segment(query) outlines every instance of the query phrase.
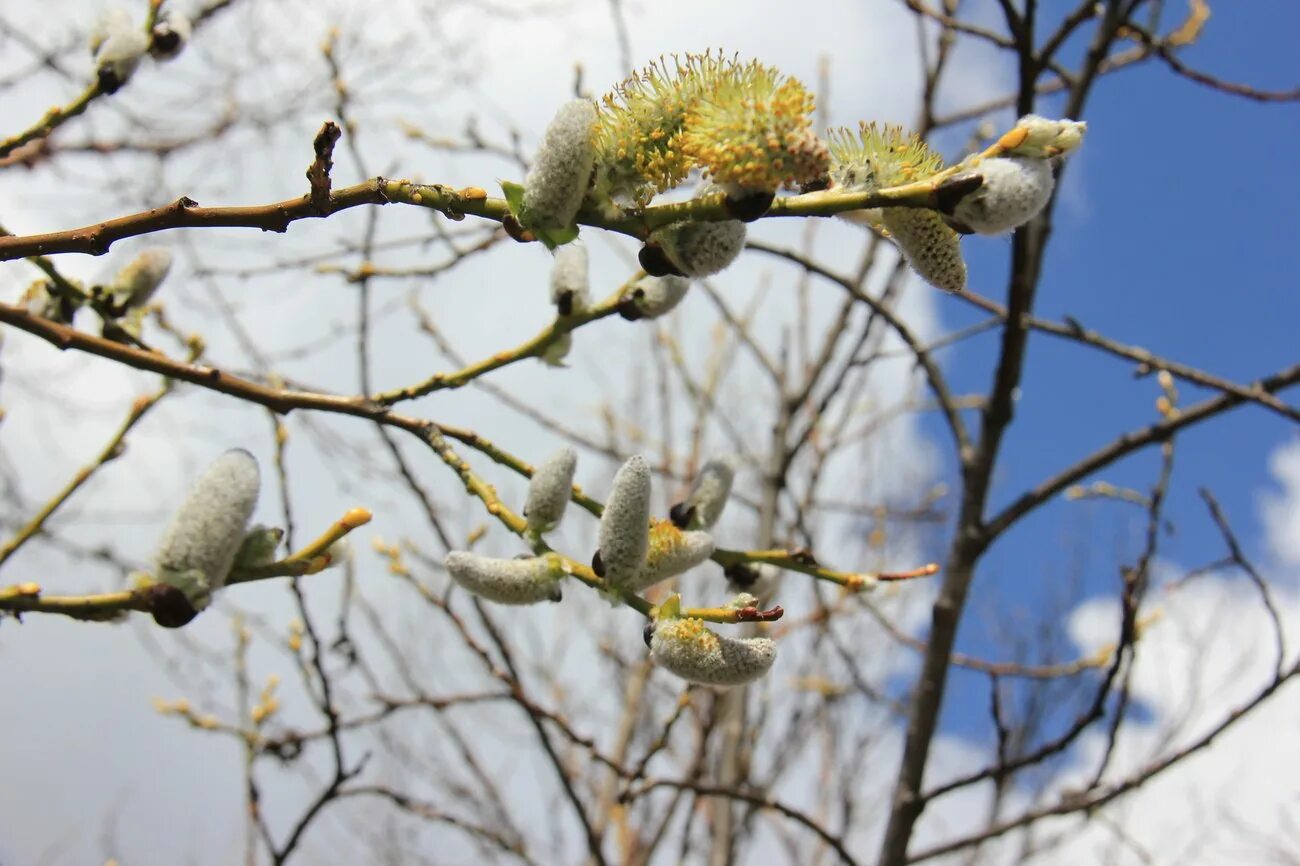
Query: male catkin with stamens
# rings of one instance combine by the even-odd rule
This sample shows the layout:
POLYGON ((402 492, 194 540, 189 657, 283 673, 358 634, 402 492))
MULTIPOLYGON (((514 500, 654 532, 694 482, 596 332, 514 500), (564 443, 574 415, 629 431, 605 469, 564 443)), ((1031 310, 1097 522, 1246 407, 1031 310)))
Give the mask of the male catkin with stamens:
POLYGON ((714 540, 708 533, 700 531, 684 531, 666 520, 654 520, 651 524, 645 561, 634 576, 622 584, 624 589, 635 592, 640 592, 665 580, 683 574, 708 559, 714 549, 714 540))
POLYGON ((705 626, 702 620, 691 618, 668 618, 654 623, 650 641, 650 657, 658 665, 690 682, 705 685, 723 687, 741 685, 758 679, 772 667, 776 657, 776 645, 771 639, 762 637, 735 639, 720 636, 705 626))

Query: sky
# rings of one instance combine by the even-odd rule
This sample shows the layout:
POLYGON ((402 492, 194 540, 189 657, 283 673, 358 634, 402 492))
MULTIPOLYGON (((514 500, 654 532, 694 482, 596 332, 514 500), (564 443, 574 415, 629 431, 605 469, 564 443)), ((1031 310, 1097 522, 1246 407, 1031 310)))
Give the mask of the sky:
MULTIPOLYGON (((1290 168, 1300 116, 1295 106, 1248 103, 1176 78, 1153 62, 1104 78, 1087 108, 1088 140, 1065 171, 1037 312, 1049 320, 1072 316, 1090 328, 1243 383, 1294 362, 1300 252, 1294 242, 1300 174, 1290 168)), ((0 681, 8 685, 0 739, 23 746, 0 763, 0 866, 90 862, 107 850, 127 852, 124 862, 225 862, 239 856, 239 750, 154 713, 149 701, 201 689, 211 675, 202 655, 229 646, 229 621, 206 616, 184 635, 159 635, 145 623, 107 629, 31 617, 23 627, 0 626, 0 681)), ((1153 603, 1164 616, 1149 628, 1132 682, 1138 719, 1111 766, 1115 779, 1173 742, 1186 742, 1259 683, 1270 662, 1262 609, 1241 573, 1217 571, 1169 591, 1185 571, 1222 557, 1225 549, 1196 492, 1212 489, 1249 552, 1272 581, 1284 623, 1300 615, 1300 443, 1294 425, 1259 408, 1244 408, 1179 437, 1153 603)), ((459 7, 439 19, 456 53, 403 49, 352 86, 368 142, 387 156, 366 169, 464 185, 518 174, 510 161, 435 155, 378 126, 398 119, 454 135, 471 109, 489 136, 517 127, 527 150, 573 85, 575 59, 588 89, 599 92, 622 75, 607 3, 587 0, 559 13, 485 22, 459 7), (405 63, 434 79, 454 80, 457 67, 481 70, 468 94, 413 92, 405 63)), ((299 193, 305 144, 331 108, 332 93, 295 91, 323 33, 299 2, 263 32, 240 32, 270 59, 240 95, 282 122, 274 130, 240 130, 217 167, 195 158, 161 170, 147 160, 72 160, 61 175, 0 174, 0 223, 22 232, 84 223, 185 192, 206 203, 266 201, 299 193)), ((633 61, 720 45, 814 83, 821 55, 831 57, 827 108, 833 126, 865 118, 907 122, 918 86, 913 30, 901 4, 783 4, 627 3, 633 61)), ((1259 744, 1294 739, 1300 706, 1294 686, 1185 769, 1126 801, 1119 813, 1129 840, 1097 823, 1061 849, 1059 862, 1216 862, 1267 855, 1268 844, 1295 849, 1297 769, 1289 752, 1259 744), (1235 832, 1198 833, 1210 818, 1235 832)), ((980 570, 956 649, 982 657, 1006 658, 1008 617, 1041 618, 1066 658, 1089 655, 1115 639, 1117 570, 1141 551, 1143 513, 1123 503, 1061 500, 1044 507, 993 548, 980 570)), ((1155 421, 1156 381, 1089 349, 1037 333, 991 495, 992 508, 1124 431, 1155 421)), ((90 359, 61 356, 20 335, 5 334, 0 453, 28 508, 93 453, 144 380, 90 359)), ((134 436, 128 457, 107 469, 65 521, 143 561, 169 509, 194 473, 224 447, 248 447, 270 466, 266 415, 192 389, 134 436)), ((537 246, 510 246, 466 263, 456 284, 433 281, 421 292, 452 341, 472 357, 529 337, 548 314, 537 276, 546 256, 537 246)), ((325 420, 310 447, 290 451, 302 534, 361 500, 379 515, 374 534, 394 539, 420 521, 375 446, 341 421, 325 420), (364 469, 345 482, 312 476, 331 448, 364 469)), ((648 332, 610 327, 578 338, 567 379, 533 364, 509 369, 498 380, 599 432, 598 411, 611 390, 646 428, 660 420, 625 384, 645 380, 629 358, 648 332)), ((145 69, 117 106, 93 107, 77 128, 104 135, 134 128, 173 130, 217 111, 216 86, 228 57, 200 41, 172 67, 145 69)), ((1290 42, 1300 23, 1297 5, 1222 7, 1184 60, 1226 78, 1279 89, 1296 85, 1290 42)), ((355 314, 348 290, 303 268, 295 279, 255 277, 221 284, 254 339, 269 345, 304 345, 355 314)), ((952 465, 938 420, 921 414, 896 425, 867 463, 844 476, 887 498, 950 476, 952 465)), ((272 261, 357 233, 365 219, 357 212, 280 236, 178 233, 186 268, 272 261)), ((957 672, 951 679, 931 779, 979 766, 992 742, 986 678, 957 672)), ((412 408, 484 430, 516 453, 543 456, 557 438, 469 389, 417 402, 412 408)), ((373 376, 380 387, 408 382, 428 349, 400 300, 405 290, 382 297, 376 319, 391 337, 377 346, 373 376)), ((959 50, 940 104, 956 106, 1009 86, 1014 71, 977 48, 959 50)), ((979 320, 962 301, 913 285, 902 308, 920 333, 934 336, 979 320)), ((939 353, 957 394, 987 389, 997 342, 988 334, 939 353)), ((244 360, 202 279, 175 288, 183 322, 211 327, 214 355, 244 360)), ((107 577, 54 552, 28 550, 11 570, 72 588, 104 587, 107 577)), ((1001 300, 1010 253, 1007 239, 965 240, 973 291, 1001 300)), ((981 796, 956 795, 926 814, 920 840, 933 841, 983 819, 981 796)), ((345 351, 282 364, 291 375, 354 392, 357 373, 345 351)), ((752 251, 716 283, 740 307, 767 278, 790 275, 752 251)), ((506 619, 545 653, 582 655, 550 639, 574 628, 569 609, 506 619)), ((283 586, 242 588, 238 604, 260 614, 277 640, 294 612, 283 586)), ((1054 763, 1038 781, 1055 790, 1084 778, 1105 741, 1090 735, 1072 761, 1054 763)), ((42 36, 77 30, 99 6, 65 0, 29 26, 42 36)), ((839 223, 820 229, 818 252, 842 268, 856 261, 861 234, 839 223)), ((1155 479, 1156 455, 1145 452, 1092 478, 1145 491, 1155 479)), ((0 117, 33 117, 67 85, 43 80, 43 91, 0 93, 0 117)), ((415 4, 395 4, 391 19, 345 11, 375 42, 400 44, 402 15, 417 15, 415 4)), ((627 247, 589 238, 597 284, 615 285, 627 269, 627 247)), ((943 533, 898 541, 889 566, 942 557, 943 533)), ((686 342, 706 332, 708 303, 694 291, 674 324, 686 342)), ((872 382, 882 405, 915 387, 902 362, 872 382)), ((69 258, 68 272, 92 278, 123 263, 135 247, 126 244, 108 260, 69 258)), ((899 616, 922 637, 932 588, 917 587, 899 616)), ((878 672, 901 687, 915 671, 915 656, 896 648, 878 672)), ((615 464, 584 458, 578 480, 603 496, 615 464)), ((34 272, 13 263, 0 267, 0 292, 14 298, 34 272)), ((307 851, 319 855, 357 828, 327 821, 307 851)), ((428 227, 424 214, 385 214, 385 230, 403 236, 428 227)), ((454 502, 440 466, 420 469, 438 497, 454 502)), ((254 654, 261 673, 285 664, 273 647, 254 654)), ((959 155, 966 129, 936 141, 949 156, 959 155)), ((273 788, 288 800, 303 793, 292 778, 273 788)), ((790 239, 787 228, 760 226, 756 236, 790 239)), ((357 180, 356 167, 339 158, 337 178, 357 180)), ((780 333, 779 316, 756 326, 768 338, 780 333)), ((279 499, 267 493, 260 514, 273 519, 279 499)), ((1184 406, 1207 394, 1180 383, 1184 406)), ((972 4, 981 18, 994 22, 994 3, 972 4)), ((463 536, 480 520, 467 514, 454 529, 463 536)), ((883 750, 898 749, 898 729, 887 730, 883 750)), ((836 308, 827 295, 815 312, 824 319, 836 308)), ((301 700, 286 683, 287 714, 301 700)), ((1034 796, 1017 789, 1007 809, 1034 796)), ((847 520, 825 534, 855 532, 847 520)))

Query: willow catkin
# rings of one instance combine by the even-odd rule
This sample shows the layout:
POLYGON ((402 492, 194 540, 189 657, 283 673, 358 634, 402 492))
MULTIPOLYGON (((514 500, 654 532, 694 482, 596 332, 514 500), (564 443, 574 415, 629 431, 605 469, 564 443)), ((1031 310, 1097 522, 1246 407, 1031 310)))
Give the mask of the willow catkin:
POLYGON ((737 639, 722 637, 706 627, 702 620, 690 618, 672 618, 654 623, 650 644, 650 657, 657 665, 686 680, 698 684, 723 687, 741 685, 758 679, 770 670, 776 658, 776 645, 771 639, 759 637, 737 639))
POLYGON ((493 558, 464 551, 452 551, 443 560, 448 573, 455 582, 472 593, 493 602, 514 605, 524 605, 547 601, 557 602, 561 600, 560 580, 564 575, 561 559, 556 554, 516 559, 493 558))
POLYGON ((156 576, 160 582, 180 588, 196 610, 202 610, 210 601, 212 593, 223 586, 245 539, 248 523, 256 505, 260 489, 260 473, 256 459, 245 449, 233 449, 220 456, 194 484, 186 500, 175 513, 155 555, 156 576))

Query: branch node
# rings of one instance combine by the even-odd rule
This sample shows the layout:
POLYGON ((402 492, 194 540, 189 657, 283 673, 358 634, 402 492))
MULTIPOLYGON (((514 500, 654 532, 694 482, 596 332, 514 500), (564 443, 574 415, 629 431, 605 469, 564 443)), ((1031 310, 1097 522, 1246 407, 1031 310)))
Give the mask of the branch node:
POLYGON ((326 120, 313 140, 314 159, 306 171, 310 186, 309 196, 313 211, 321 216, 327 216, 331 211, 331 179, 330 175, 333 165, 333 154, 334 148, 342 133, 338 125, 333 120, 326 120))

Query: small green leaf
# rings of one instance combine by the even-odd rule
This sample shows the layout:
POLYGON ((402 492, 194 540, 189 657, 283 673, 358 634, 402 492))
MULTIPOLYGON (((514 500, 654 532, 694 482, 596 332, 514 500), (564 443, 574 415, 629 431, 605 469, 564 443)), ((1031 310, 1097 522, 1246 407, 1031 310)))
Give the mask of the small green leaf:
POLYGON ((550 250, 568 243, 577 238, 579 234, 579 227, 575 224, 562 228, 542 229, 531 227, 525 215, 523 205, 524 188, 522 184, 501 180, 500 185, 511 213, 522 226, 530 231, 550 250))
POLYGON ((550 250, 568 243, 577 238, 579 234, 578 225, 574 224, 566 227, 555 229, 531 229, 550 250))
POLYGON ((523 185, 514 182, 501 180, 500 183, 506 201, 513 216, 522 223, 522 215, 524 188, 523 185))

